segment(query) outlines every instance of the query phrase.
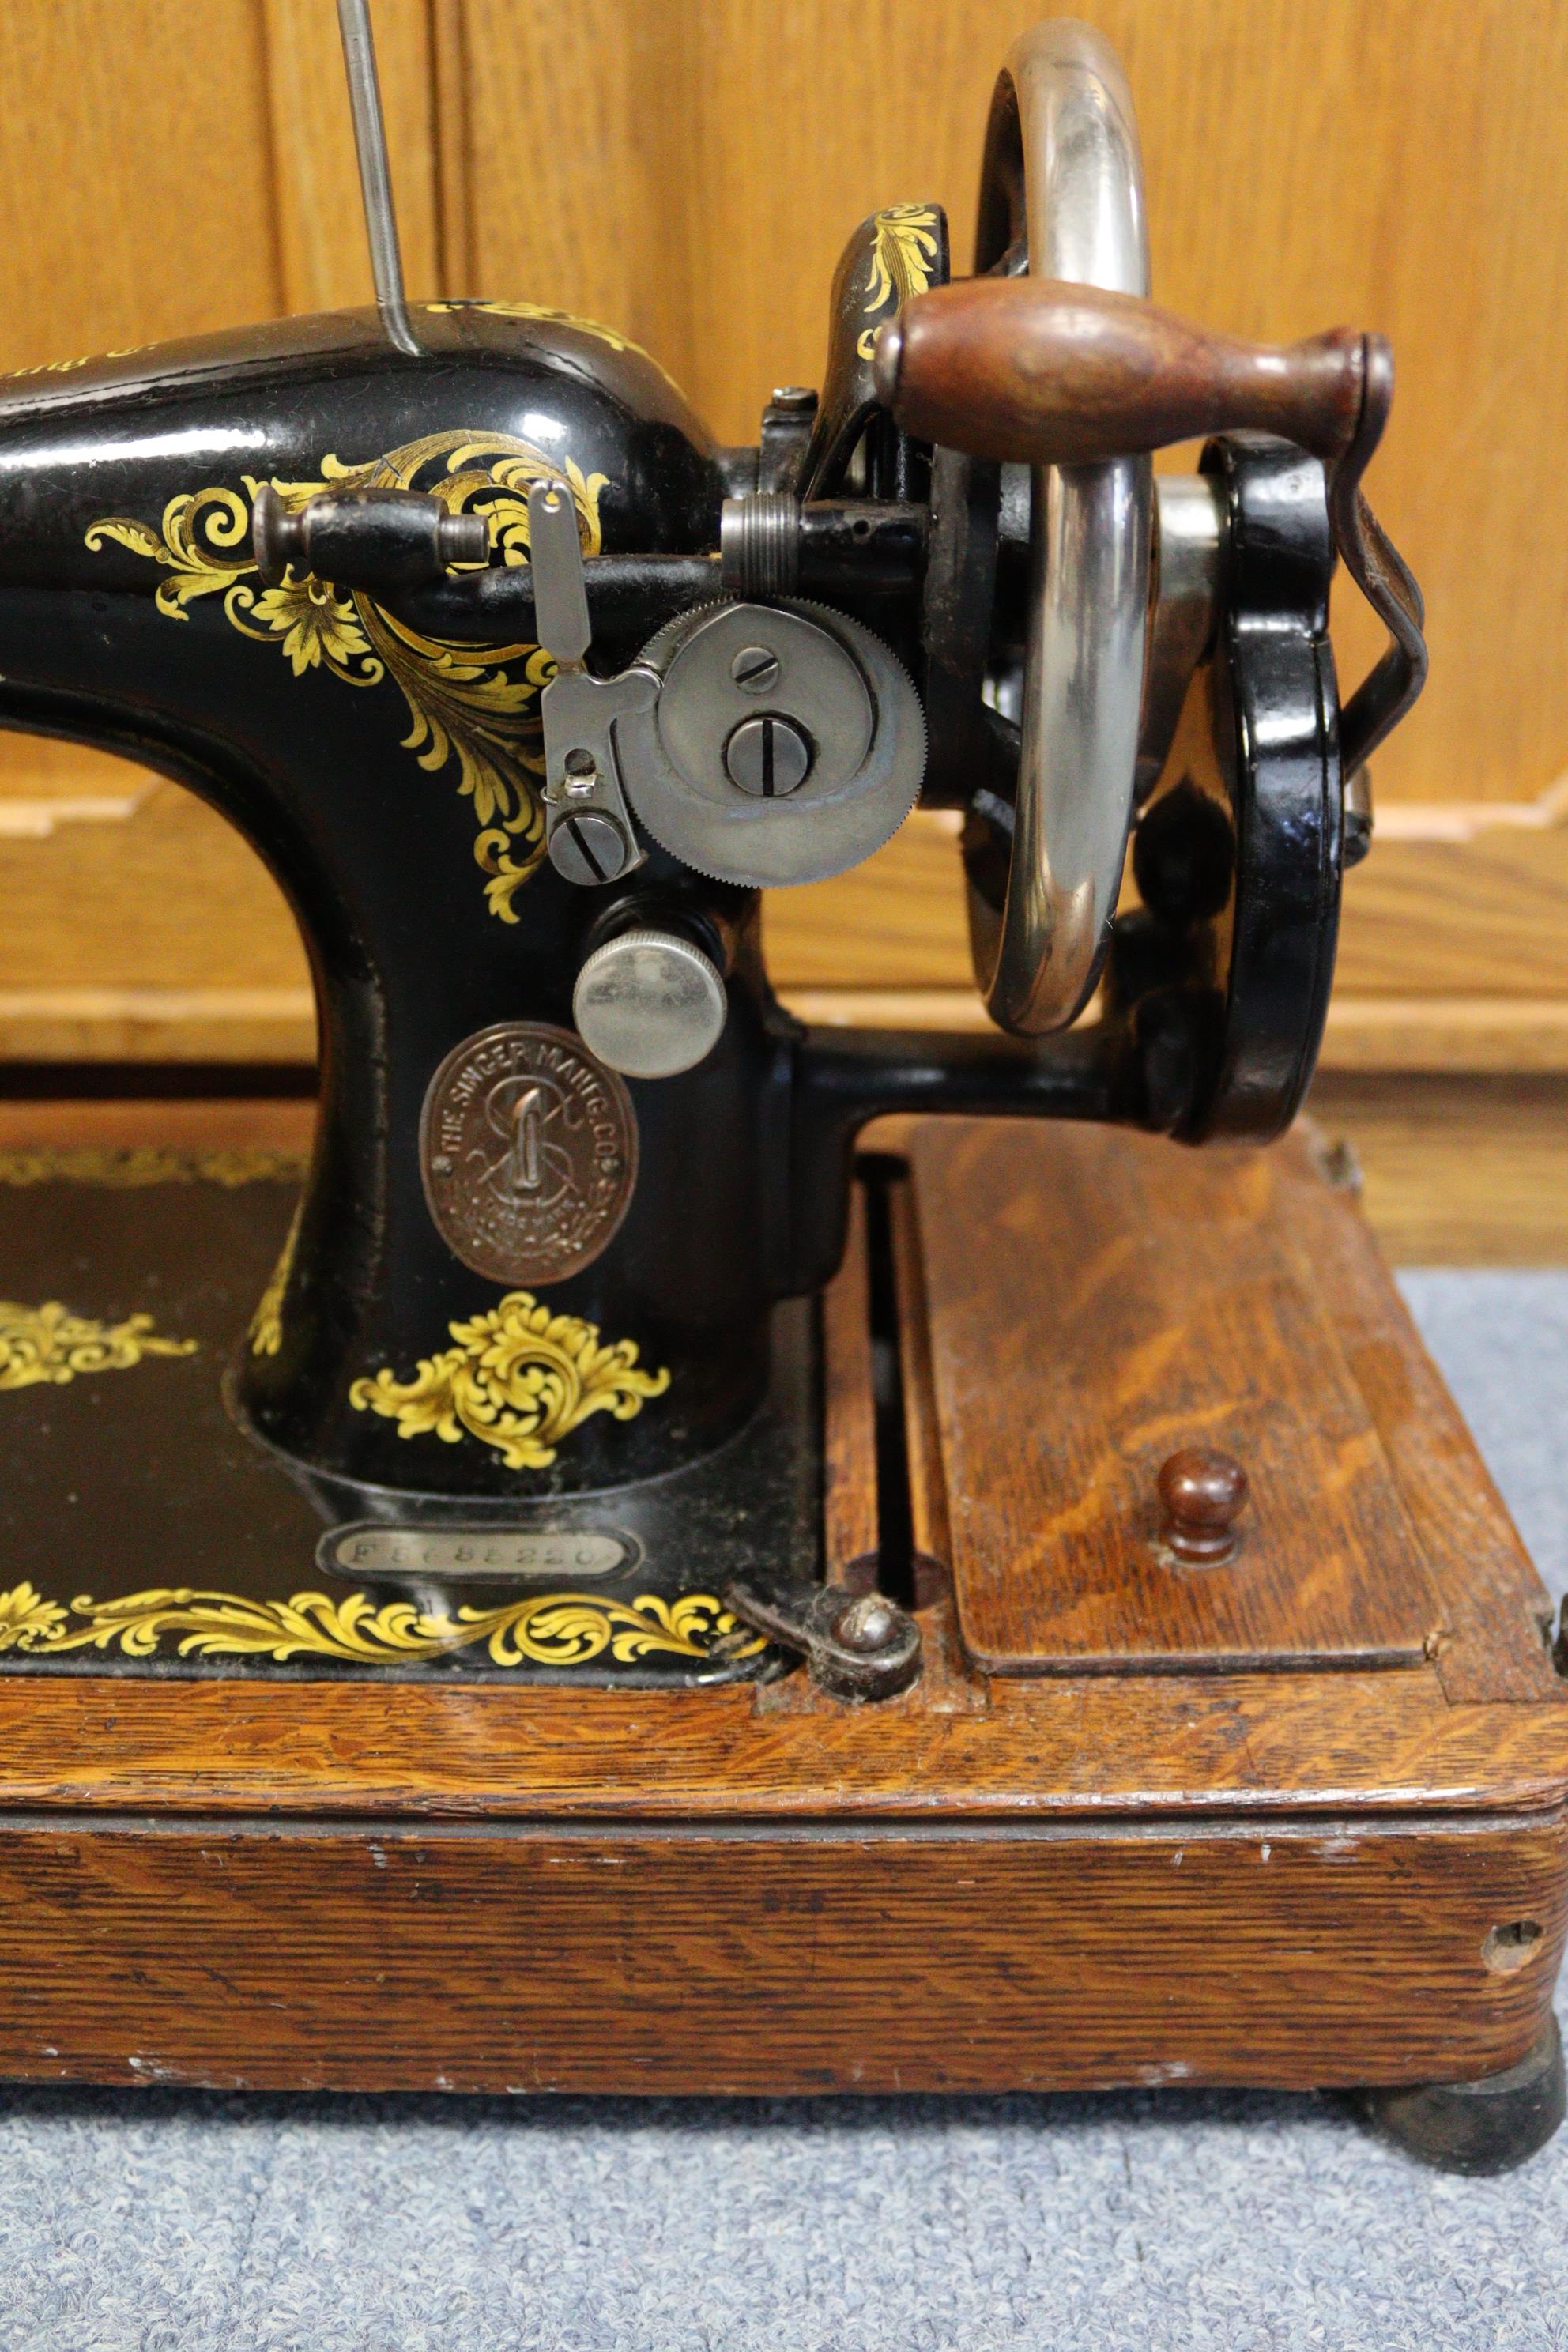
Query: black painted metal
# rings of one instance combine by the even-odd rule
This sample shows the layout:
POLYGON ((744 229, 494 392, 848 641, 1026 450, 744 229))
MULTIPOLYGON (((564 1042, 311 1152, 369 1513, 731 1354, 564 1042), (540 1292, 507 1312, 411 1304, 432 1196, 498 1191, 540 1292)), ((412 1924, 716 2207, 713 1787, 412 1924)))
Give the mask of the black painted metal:
MULTIPOLYGON (((673 1605, 699 1591, 715 1599, 698 1633, 699 1657, 679 1646, 557 1639, 539 1659, 510 1645, 499 1664, 482 1637, 447 1651, 337 1658, 305 1642, 281 1658, 268 1648, 184 1646, 177 1624, 144 1646, 118 1640, 51 1653, 13 1618, 0 1673, 149 1677, 258 1676, 270 1681, 361 1676, 662 1685, 769 1678, 785 1664, 776 1648, 713 1636, 721 1577, 803 1578, 816 1573, 820 1549, 820 1413, 810 1304, 795 1301, 775 1310, 773 1381, 763 1407, 731 1442, 668 1476, 567 1500, 473 1498, 456 1515, 447 1497, 343 1486, 282 1462, 247 1438, 225 1411, 220 1376, 287 1234, 300 1187, 287 1173, 246 1181, 171 1174, 159 1181, 32 1181, 0 1192, 9 1258, 44 1297, 110 1322, 142 1314, 156 1337, 195 1350, 12 1391, 0 1428, 0 1536, 11 1592, 28 1589, 67 1633, 92 1622, 77 1601, 217 1602, 236 1623, 248 1603, 270 1613, 305 1591, 341 1610, 355 1597, 453 1618, 466 1606, 487 1612, 565 1590, 590 1603, 673 1605), (624 1565, 587 1580, 571 1571, 377 1580, 321 1559, 319 1538, 353 1512, 382 1526, 418 1529, 451 1522, 563 1538, 598 1532, 624 1539, 624 1565)), ((410 1446, 405 1475, 417 1478, 422 1454, 410 1446)))
POLYGON ((1333 558, 1321 466, 1290 445, 1263 436, 1237 436, 1212 443, 1203 462, 1225 485, 1229 518, 1226 600, 1214 657, 1194 682, 1199 724, 1182 726, 1163 778, 1141 814, 1131 849, 1142 908, 1116 921, 1109 988, 1114 1016, 1130 1020, 1141 1044, 1145 1122, 1188 1141, 1238 1135, 1264 1139, 1282 1130, 1300 1105, 1315 1063, 1331 986, 1342 870, 1343 831, 1335 671, 1327 633, 1327 595, 1333 558))
MULTIPOLYGON (((870 490, 883 498, 929 495, 929 447, 909 442, 878 404, 869 352, 869 329, 897 307, 896 282, 879 269, 879 254, 889 215, 884 212, 867 216, 848 238, 835 274, 829 306, 828 348, 820 403, 800 475, 801 496, 816 500, 843 490, 851 461, 860 457, 870 490)), ((924 283, 944 284, 951 269, 946 213, 938 205, 894 208, 900 213, 918 209, 931 238, 924 283)))
MULTIPOLYGON (((819 1286, 838 1260, 854 1134, 883 1109, 1117 1118, 1191 1134, 1271 1129, 1305 1082, 1331 964, 1339 848, 1331 671, 1321 633, 1323 520, 1321 479, 1297 455, 1219 445, 1239 536, 1222 673, 1238 715, 1228 803, 1241 846, 1234 906, 1163 928, 1153 953, 1124 955, 1112 1020, 1038 1048, 996 1038, 805 1032, 776 1006, 763 968, 756 895, 704 880, 654 846, 632 885, 613 894, 574 887, 544 864, 518 888, 513 923, 491 912, 475 856, 476 814, 453 759, 418 762, 405 700, 391 677, 351 689, 325 664, 243 631, 220 582, 172 614, 153 602, 179 564, 89 531, 112 516, 167 536, 193 492, 233 493, 238 562, 259 486, 311 483, 445 432, 508 436, 602 481, 594 664, 605 671, 632 657, 672 612, 713 594, 721 499, 747 476, 743 453, 717 451, 659 369, 603 331, 459 304, 414 310, 415 353, 392 349, 373 311, 281 323, 0 386, 0 722, 96 741, 182 779, 223 811, 265 857, 297 912, 317 981, 321 1037, 321 1120, 275 1354, 241 1357, 237 1409, 269 1446, 342 1495, 411 1489, 451 1499, 566 1496, 660 1475, 728 1441, 764 1396, 773 1304, 819 1286), (641 1171, 626 1224, 594 1265, 547 1289, 549 1309, 584 1318, 674 1378, 631 1419, 589 1416, 546 1471, 519 1475, 474 1441, 405 1440, 392 1421, 350 1404, 352 1383, 385 1368, 404 1381, 500 1291, 456 1260, 429 1219, 416 1163, 420 1106, 432 1072, 461 1040, 500 1021, 570 1024, 574 974, 605 924, 666 919, 719 945, 727 961, 730 1020, 715 1052, 682 1077, 633 1085, 641 1171)), ((925 479, 920 452, 870 454, 869 502, 807 507, 804 544, 845 607, 879 627, 921 675, 925 479)), ((531 599, 522 573, 493 564, 405 595, 395 612, 463 656, 502 637, 525 659, 531 599)), ((1007 730, 972 709, 944 740, 985 742, 987 762, 944 762, 933 797, 1006 788, 1007 730)), ((840 278, 836 373, 819 426, 837 454, 862 365, 851 330, 865 302, 840 278)), ((944 656, 939 699, 975 694, 973 660, 944 656)), ((956 592, 973 636, 975 580, 956 592)), ((987 578, 984 522, 973 564, 987 578)), ((870 223, 850 248, 863 268, 870 223)))

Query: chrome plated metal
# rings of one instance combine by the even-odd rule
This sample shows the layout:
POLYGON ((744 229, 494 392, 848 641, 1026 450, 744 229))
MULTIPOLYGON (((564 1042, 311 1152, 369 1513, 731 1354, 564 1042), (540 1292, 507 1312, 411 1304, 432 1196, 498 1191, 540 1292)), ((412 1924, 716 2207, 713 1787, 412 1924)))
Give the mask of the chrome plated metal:
MULTIPOLYGON (((993 1019, 1015 1034, 1039 1034, 1068 1025, 1093 993, 1116 904, 1131 817, 1140 730, 1152 503, 1151 460, 1140 457, 1034 476, 1030 600, 1016 828, 1005 907, 999 919, 971 896, 977 977, 993 1019)), ((1054 19, 1020 38, 1005 64, 987 139, 977 269, 999 267, 1023 230, 1032 273, 1139 296, 1150 291, 1140 151, 1130 92, 1113 51, 1089 26, 1054 19)))
POLYGON ((392 342, 412 357, 420 352, 406 311, 402 265, 368 0, 338 0, 338 14, 354 132, 376 301, 392 342))
POLYGON ((619 934, 591 952, 579 972, 573 995, 574 1015, 578 1033, 597 1058, 626 1076, 652 1079, 679 1075, 704 1060, 721 1035, 728 1010, 724 982, 713 961, 695 944, 676 933, 640 928, 619 934))
POLYGON ((532 485, 529 493, 530 547, 538 640, 557 663, 556 674, 540 698, 545 755, 546 842, 551 860, 564 878, 586 887, 622 878, 645 862, 624 787, 619 729, 629 717, 651 710, 659 692, 658 678, 638 665, 610 679, 599 679, 585 668, 591 629, 575 504, 566 482, 548 479, 532 485))
POLYGON ((559 479, 533 483, 528 496, 530 552, 539 642, 561 668, 581 665, 590 646, 592 634, 576 509, 569 486, 559 479))
POLYGON ((548 831, 548 845, 551 861, 563 878, 580 887, 595 887, 618 879, 626 870, 630 849, 629 837, 614 817, 596 809, 569 810, 548 831))
POLYGON ((479 1523, 437 1527, 365 1520, 328 1528, 317 1543, 317 1564, 324 1572, 364 1582, 387 1582, 402 1585, 461 1585, 533 1580, 574 1582, 603 1578, 637 1568, 641 1550, 634 1537, 618 1529, 500 1528, 479 1523))
POLYGON ((776 655, 768 647, 748 646, 739 650, 731 661, 731 675, 735 683, 749 694, 760 695, 771 690, 778 680, 779 664, 776 655))
POLYGON ((1149 634, 1135 796, 1140 806, 1152 792, 1164 766, 1192 677, 1212 638, 1220 592, 1225 527, 1222 499, 1210 477, 1163 476, 1155 482, 1157 521, 1157 585, 1149 634))
POLYGON ((637 819, 660 845, 700 873, 747 886, 770 887, 822 879, 859 862, 889 839, 914 804, 925 770, 926 735, 919 698, 898 660, 880 639, 847 615, 801 601, 768 606, 748 603, 710 604, 679 617, 645 647, 638 662, 662 679, 657 705, 625 728, 627 791, 637 819), (768 718, 791 724, 810 753, 809 768, 787 795, 738 788, 728 754, 739 730, 768 718), (776 659, 778 670, 761 711, 746 674, 763 653, 776 659))
POLYGON ((1412 572, 1372 510, 1359 485, 1385 426, 1393 397, 1393 362, 1389 344, 1381 335, 1363 338, 1363 402, 1352 444, 1329 472, 1330 518, 1341 559, 1390 635, 1385 654, 1342 709, 1341 753, 1344 775, 1352 779, 1409 711, 1424 688, 1428 667, 1423 594, 1412 572))
POLYGON ((764 490, 723 500, 721 515, 721 583, 728 593, 744 598, 772 598, 790 595, 797 585, 802 518, 799 501, 789 493, 764 490))

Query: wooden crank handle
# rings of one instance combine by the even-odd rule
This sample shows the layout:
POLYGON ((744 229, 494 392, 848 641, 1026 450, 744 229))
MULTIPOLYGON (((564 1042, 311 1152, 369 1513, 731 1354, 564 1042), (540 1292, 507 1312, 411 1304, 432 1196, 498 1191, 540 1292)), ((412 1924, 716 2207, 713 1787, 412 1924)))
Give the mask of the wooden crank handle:
POLYGON ((1254 428, 1281 436, 1331 464, 1344 457, 1363 429, 1369 346, 1379 346, 1378 383, 1389 375, 1383 340, 1343 328, 1284 347, 1249 344, 1201 329, 1142 299, 1078 284, 1032 278, 984 277, 942 286, 910 299, 878 333, 874 359, 878 395, 910 435, 989 459, 1041 466, 1093 463, 1215 433, 1254 428))

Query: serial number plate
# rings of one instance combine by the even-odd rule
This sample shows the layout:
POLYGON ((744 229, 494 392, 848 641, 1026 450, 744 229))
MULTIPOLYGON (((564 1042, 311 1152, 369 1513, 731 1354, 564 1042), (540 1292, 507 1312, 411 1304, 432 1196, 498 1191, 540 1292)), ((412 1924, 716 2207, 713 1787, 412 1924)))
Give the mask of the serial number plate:
POLYGON ((615 1531, 527 1531, 473 1528, 423 1529, 377 1524, 361 1524, 329 1530, 318 1546, 318 1563, 324 1570, 350 1579, 486 1580, 591 1580, 607 1577, 636 1564, 639 1549, 632 1537, 615 1531))

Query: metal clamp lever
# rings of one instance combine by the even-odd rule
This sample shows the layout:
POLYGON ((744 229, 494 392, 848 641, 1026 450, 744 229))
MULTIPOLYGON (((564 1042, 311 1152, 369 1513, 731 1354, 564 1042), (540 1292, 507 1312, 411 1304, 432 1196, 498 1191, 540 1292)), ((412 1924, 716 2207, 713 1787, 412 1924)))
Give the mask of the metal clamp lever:
POLYGON ((725 1605, 740 1619, 805 1658, 813 1681, 832 1695, 845 1699, 877 1700, 891 1697, 910 1686, 921 1673, 922 1635, 914 1617, 880 1591, 854 1595, 842 1589, 784 1575, 773 1576, 732 1574, 721 1591, 725 1605))
POLYGON ((556 662, 556 674, 541 696, 545 756, 546 843, 551 860, 566 879, 589 887, 622 878, 645 862, 622 786, 616 740, 616 721, 651 709, 659 696, 659 680, 652 671, 635 666, 615 678, 599 679, 584 666, 592 636, 575 504, 565 481, 547 480, 531 485, 527 500, 538 641, 556 662))

